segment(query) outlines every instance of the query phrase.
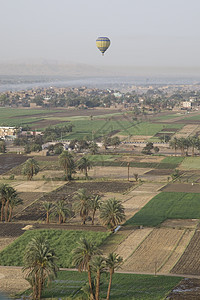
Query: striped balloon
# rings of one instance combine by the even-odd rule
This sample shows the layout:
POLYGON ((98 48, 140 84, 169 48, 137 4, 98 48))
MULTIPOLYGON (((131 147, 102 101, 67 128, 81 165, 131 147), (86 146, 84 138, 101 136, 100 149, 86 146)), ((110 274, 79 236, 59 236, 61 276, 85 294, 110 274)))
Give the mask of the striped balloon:
POLYGON ((106 37, 100 37, 96 40, 96 45, 97 47, 101 52, 103 56, 106 50, 107 50, 110 45, 110 39, 106 37))

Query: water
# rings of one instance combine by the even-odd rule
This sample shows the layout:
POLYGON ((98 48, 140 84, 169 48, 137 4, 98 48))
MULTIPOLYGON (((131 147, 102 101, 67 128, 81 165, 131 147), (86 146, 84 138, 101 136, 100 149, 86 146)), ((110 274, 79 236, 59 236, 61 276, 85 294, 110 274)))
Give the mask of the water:
POLYGON ((136 77, 128 77, 130 76, 124 77, 78 77, 80 78, 74 77, 46 76, 13 76, 5 75, 7 76, 0 75, 0 92, 13 91, 18 91, 38 88, 59 87, 79 87, 84 86, 89 87, 104 88, 108 88, 121 90, 126 87, 136 85, 161 85, 165 84, 169 85, 190 84, 198 84, 200 81, 200 77, 165 77, 144 77, 140 76, 136 77))

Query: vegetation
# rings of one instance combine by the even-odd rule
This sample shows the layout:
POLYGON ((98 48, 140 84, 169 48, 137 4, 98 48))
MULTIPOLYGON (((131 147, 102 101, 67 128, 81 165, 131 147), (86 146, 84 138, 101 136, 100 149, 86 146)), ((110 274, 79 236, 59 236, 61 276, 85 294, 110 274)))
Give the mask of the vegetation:
POLYGON ((39 171, 39 166, 36 160, 32 158, 31 158, 27 160, 24 165, 22 170, 22 174, 27 176, 27 180, 32 180, 33 176, 37 174, 39 171))
MULTIPOLYGON (((171 290, 180 282, 182 278, 178 277, 162 276, 140 275, 130 274, 125 274, 115 273, 113 276, 111 293, 109 298, 112 300, 128 300, 133 299, 152 300, 156 300, 165 299, 171 290)), ((52 281, 44 292, 43 295, 44 298, 59 298, 68 297, 68 299, 74 299, 76 294, 76 297, 83 297, 83 293, 81 287, 87 284, 87 275, 85 271, 81 273, 74 271, 58 271, 57 281, 52 281)), ((103 273, 101 282, 100 295, 103 299, 106 299, 108 286, 108 278, 103 273)))
POLYGON ((167 219, 200 219, 200 204, 199 200, 200 194, 196 193, 170 192, 162 192, 156 196, 147 203, 140 211, 136 213, 133 217, 126 221, 125 225, 135 225, 152 226, 156 226, 160 224, 167 219))
POLYGON ((60 166, 64 169, 64 171, 66 180, 71 180, 72 178, 72 173, 74 173, 75 169, 75 163, 73 157, 73 156, 70 152, 66 151, 64 151, 60 154, 59 159, 60 166))
POLYGON ((0 195, 1 213, 1 222, 5 221, 6 222, 10 222, 12 218, 13 208, 23 203, 23 201, 19 198, 18 194, 14 188, 6 184, 1 184, 0 187, 0 195))
POLYGON ((113 232, 117 225, 118 225, 123 221, 125 220, 125 215, 124 208, 121 202, 121 201, 114 199, 116 198, 111 198, 102 203, 102 204, 100 208, 100 218, 103 224, 108 227, 113 232))
POLYGON ((41 299, 42 292, 45 286, 55 277, 58 270, 56 263, 56 259, 55 252, 50 247, 47 240, 42 237, 36 237, 31 240, 27 246, 25 250, 24 259, 24 265, 23 272, 25 272, 25 279, 30 283, 32 290, 32 298, 35 300, 41 299))
POLYGON ((108 237, 110 233, 106 232, 79 231, 69 230, 66 231, 62 230, 30 230, 32 231, 27 231, 2 251, 0 253, 0 265, 15 266, 23 266, 23 258, 25 251, 26 246, 30 241, 34 236, 34 238, 41 237, 44 239, 48 240, 51 249, 54 249, 57 257, 57 264, 59 267, 70 268, 75 266, 72 263, 73 255, 72 253, 74 248, 76 247, 76 242, 78 242, 81 238, 85 238, 89 241, 91 241, 97 245, 97 247, 101 245, 104 240, 108 237))
POLYGON ((87 189, 79 189, 74 197, 75 201, 73 207, 76 213, 80 213, 79 214, 82 220, 82 224, 85 225, 86 223, 87 218, 90 210, 90 199, 91 197, 86 190, 87 189))
POLYGON ((78 170, 79 170, 85 174, 86 180, 88 177, 88 172, 92 167, 92 163, 87 157, 83 156, 83 158, 82 156, 78 162, 77 161, 77 166, 78 170))

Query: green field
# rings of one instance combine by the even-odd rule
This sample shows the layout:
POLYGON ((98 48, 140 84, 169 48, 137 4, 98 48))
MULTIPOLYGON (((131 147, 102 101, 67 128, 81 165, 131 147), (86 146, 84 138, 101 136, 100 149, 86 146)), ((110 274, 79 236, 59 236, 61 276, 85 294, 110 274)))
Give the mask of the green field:
MULTIPOLYGON (((142 275, 126 274, 114 273, 113 278, 110 299, 117 300, 128 300, 132 299, 149 300, 159 300, 164 299, 171 290, 180 282, 181 278, 179 277, 158 276, 142 275)), ((58 273, 58 277, 56 281, 52 282, 43 294, 43 298, 50 298, 71 297, 68 299, 75 299, 75 294, 77 297, 82 295, 80 289, 87 281, 87 275, 85 272, 81 273, 74 271, 62 271, 58 273)), ((102 274, 101 296, 104 300, 106 297, 108 282, 108 277, 102 274)))
POLYGON ((6 108, 1 107, 0 110, 0 126, 18 126, 24 124, 31 124, 32 122, 36 122, 42 120, 45 116, 46 115, 57 112, 58 111, 44 110, 40 109, 36 110, 32 109, 6 108))
POLYGON ((180 163, 180 168, 186 170, 200 170, 200 157, 185 157, 181 164, 180 163))
MULTIPOLYGON (((174 128, 178 128, 178 129, 183 127, 183 124, 160 124, 147 122, 144 122, 140 123, 136 124, 138 125, 133 126, 128 130, 130 135, 140 135, 149 136, 153 136, 157 133, 162 131, 161 130, 165 128, 169 128, 173 127, 174 128)), ((122 130, 120 133, 120 135, 128 135, 126 131, 122 130)), ((164 135, 164 132, 163 133, 164 135)))
POLYGON ((73 267, 72 262, 72 252, 81 237, 85 237, 89 240, 95 242, 98 246, 111 234, 107 232, 78 231, 68 230, 67 231, 63 230, 33 230, 31 231, 27 231, 2 251, 0 253, 0 265, 12 266, 23 266, 23 257, 26 246, 31 239, 32 238, 38 236, 42 236, 45 238, 47 238, 51 246, 55 251, 56 255, 58 258, 57 264, 61 267, 70 268, 68 267, 73 267))
POLYGON ((90 139, 100 137, 110 133, 114 131, 119 131, 123 130, 126 132, 126 136, 130 134, 129 130, 131 130, 129 128, 134 125, 134 123, 127 120, 122 117, 122 119, 120 120, 111 120, 106 117, 108 116, 104 116, 104 119, 98 119, 96 118, 92 120, 88 119, 80 119, 72 120, 71 118, 71 123, 74 125, 73 132, 64 137, 70 140, 73 139, 83 138, 88 136, 90 139))
POLYGON ((183 157, 175 157, 171 156, 169 157, 165 157, 159 164, 156 168, 157 169, 174 169, 178 167, 179 165, 184 159, 183 157))
POLYGON ((167 219, 200 219, 200 193, 167 192, 162 192, 156 196, 152 199, 137 213, 124 224, 127 225, 135 225, 152 226, 156 226, 160 224, 167 219))

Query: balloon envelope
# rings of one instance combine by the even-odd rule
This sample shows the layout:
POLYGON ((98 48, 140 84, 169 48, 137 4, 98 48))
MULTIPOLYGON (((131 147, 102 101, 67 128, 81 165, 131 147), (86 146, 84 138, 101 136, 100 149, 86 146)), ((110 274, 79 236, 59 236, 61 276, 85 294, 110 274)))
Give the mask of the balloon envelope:
POLYGON ((108 48, 110 45, 110 39, 106 37, 98 37, 96 41, 96 45, 99 50, 101 51, 102 55, 104 55, 104 53, 108 48))

